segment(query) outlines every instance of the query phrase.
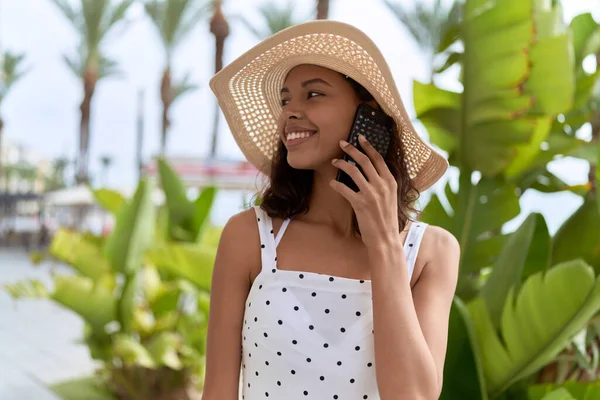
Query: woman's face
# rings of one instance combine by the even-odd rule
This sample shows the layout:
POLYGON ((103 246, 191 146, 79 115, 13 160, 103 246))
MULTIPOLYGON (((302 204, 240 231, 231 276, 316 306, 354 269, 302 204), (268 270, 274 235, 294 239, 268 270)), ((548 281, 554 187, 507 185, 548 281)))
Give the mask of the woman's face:
POLYGON ((331 159, 340 158, 343 154, 338 141, 347 139, 360 100, 350 83, 339 73, 323 67, 312 65, 299 65, 290 71, 281 90, 281 100, 283 108, 280 124, 281 139, 288 151, 287 161, 293 168, 317 170, 323 168, 331 168, 331 159))

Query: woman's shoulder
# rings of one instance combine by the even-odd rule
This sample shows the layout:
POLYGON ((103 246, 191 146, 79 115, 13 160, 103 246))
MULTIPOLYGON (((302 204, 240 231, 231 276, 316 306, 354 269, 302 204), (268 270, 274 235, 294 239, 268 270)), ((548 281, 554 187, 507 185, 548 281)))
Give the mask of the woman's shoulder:
POLYGON ((219 246, 225 251, 233 251, 241 257, 247 257, 255 255, 259 256, 260 252, 256 250, 259 246, 255 244, 260 242, 259 233, 256 216, 254 209, 250 208, 231 216, 225 225, 221 234, 219 246))
POLYGON ((258 232, 256 212, 255 212, 254 208, 249 208, 231 216, 228 220, 223 230, 223 235, 234 237, 241 237, 247 240, 255 236, 258 238, 259 233, 258 232))
POLYGON ((460 252, 460 244, 456 237, 450 232, 444 228, 439 226, 428 224, 428 225, 423 234, 419 255, 425 263, 431 261, 440 256, 449 256, 454 254, 458 255, 460 252))

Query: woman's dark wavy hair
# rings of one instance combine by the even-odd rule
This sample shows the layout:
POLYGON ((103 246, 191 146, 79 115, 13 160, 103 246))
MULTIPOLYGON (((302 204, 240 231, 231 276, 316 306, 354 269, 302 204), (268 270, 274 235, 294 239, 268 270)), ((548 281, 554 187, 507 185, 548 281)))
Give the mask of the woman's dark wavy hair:
MULTIPOLYGON (((313 185, 313 170, 303 170, 292 168, 287 161, 287 150, 282 141, 279 141, 271 163, 271 172, 269 182, 261 196, 261 208, 267 212, 269 216, 285 219, 307 212, 309 208, 309 202, 313 185)), ((400 231, 404 229, 410 219, 410 214, 418 215, 418 211, 414 208, 414 204, 419 199, 420 193, 414 186, 405 163, 402 141, 398 140, 398 135, 392 135, 392 139, 387 153, 384 158, 388 167, 398 183, 398 215, 400 231)), ((375 98, 360 84, 348 77, 347 80, 352 86, 361 102, 371 101, 375 98)), ((360 230, 354 213, 352 219, 354 232, 360 236, 360 230)))

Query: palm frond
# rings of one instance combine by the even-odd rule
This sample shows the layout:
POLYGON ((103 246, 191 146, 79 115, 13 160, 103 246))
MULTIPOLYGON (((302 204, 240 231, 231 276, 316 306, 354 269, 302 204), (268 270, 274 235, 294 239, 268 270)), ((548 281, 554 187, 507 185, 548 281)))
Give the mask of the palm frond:
POLYGON ((108 31, 111 28, 118 22, 122 21, 125 17, 126 13, 130 7, 134 4, 135 0, 124 0, 119 3, 111 7, 109 14, 109 20, 107 25, 105 29, 108 31))
POLYGON ((192 83, 190 75, 188 72, 180 81, 173 83, 173 94, 172 101, 173 103, 184 94, 197 89, 198 85, 192 83))
POLYGON ((176 46, 183 41, 194 28, 205 18, 209 15, 211 8, 210 2, 202 1, 194 1, 192 5, 187 9, 176 33, 174 40, 174 46, 176 46))
POLYGON ((74 7, 73 9, 72 3, 68 0, 52 0, 52 1, 66 18, 68 19, 78 32, 82 26, 81 15, 74 7))
POLYGON ((98 79, 109 77, 119 77, 123 76, 123 72, 118 68, 118 64, 115 60, 111 59, 104 55, 105 54, 100 53, 99 58, 98 75, 98 79))
POLYGON ((104 25, 107 18, 110 6, 110 0, 81 0, 82 6, 81 11, 85 25, 85 40, 91 55, 99 46, 105 34, 104 25))
POLYGON ((397 2, 393 2, 389 0, 384 0, 384 2, 389 9, 410 34, 413 39, 426 54, 431 56, 437 53, 443 36, 448 29, 460 22, 462 9, 460 0, 455 0, 450 8, 443 6, 441 1, 437 0, 433 6, 429 6, 422 3, 416 3, 414 7, 408 8, 397 2))
POLYGON ((22 64, 25 58, 24 54, 14 54, 8 51, 1 55, 0 56, 1 65, 0 63, 0 103, 2 102, 16 82, 24 75, 27 71, 22 68, 22 64))
POLYGON ((145 9, 157 29, 159 34, 168 53, 172 53, 173 51, 209 12, 210 8, 210 3, 205 0, 145 0, 144 5, 145 9))
POLYGON ((236 21, 240 23, 256 38, 260 40, 264 39, 268 36, 268 32, 257 27, 252 23, 243 15, 233 15, 229 18, 233 21, 231 22, 236 22, 236 21))
POLYGON ((294 7, 292 2, 288 2, 287 5, 281 6, 272 3, 266 4, 260 8, 261 13, 267 24, 269 36, 272 35, 297 23, 294 17, 294 7))

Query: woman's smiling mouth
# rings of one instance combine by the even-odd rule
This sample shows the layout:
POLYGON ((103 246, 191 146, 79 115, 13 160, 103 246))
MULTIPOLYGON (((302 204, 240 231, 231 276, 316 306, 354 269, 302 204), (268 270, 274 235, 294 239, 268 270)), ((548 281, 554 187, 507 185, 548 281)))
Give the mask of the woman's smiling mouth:
POLYGON ((291 132, 286 134, 286 147, 293 148, 305 142, 315 135, 317 131, 300 131, 296 132, 291 132))

